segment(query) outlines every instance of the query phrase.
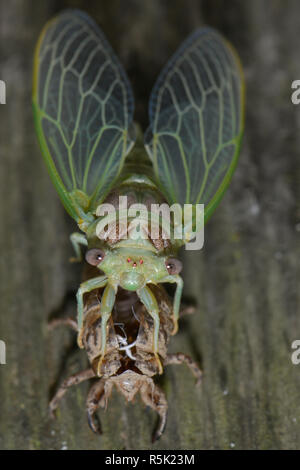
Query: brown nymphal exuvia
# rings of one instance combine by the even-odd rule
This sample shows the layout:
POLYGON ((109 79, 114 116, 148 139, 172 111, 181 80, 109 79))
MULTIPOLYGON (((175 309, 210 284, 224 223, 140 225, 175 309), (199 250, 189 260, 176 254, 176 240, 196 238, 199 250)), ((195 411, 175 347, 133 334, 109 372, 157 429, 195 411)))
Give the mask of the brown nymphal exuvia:
MULTIPOLYGON (((95 379, 87 396, 86 407, 89 425, 95 433, 102 434, 99 417, 95 414, 99 407, 106 408, 114 386, 130 403, 139 392, 143 402, 157 412, 159 416, 159 423, 153 435, 153 441, 157 440, 163 433, 166 423, 168 405, 164 392, 153 380, 159 372, 157 361, 153 351, 154 329, 153 320, 135 293, 120 289, 117 296, 117 300, 108 327, 106 353, 99 366, 101 347, 101 288, 86 294, 84 298, 84 323, 83 340, 84 348, 88 356, 90 367, 69 377, 61 384, 49 405, 51 415, 53 418, 60 401, 70 387, 89 379, 95 379)), ((196 384, 200 385, 202 377, 202 372, 196 363, 187 355, 182 353, 168 354, 167 349, 173 327, 172 316, 172 303, 163 286, 150 286, 158 301, 160 321, 159 336, 159 355, 163 366, 171 364, 186 364, 196 378, 196 384)), ((51 321, 50 326, 55 327, 62 324, 68 325, 77 332, 77 322, 70 318, 62 318, 51 321)), ((192 312, 192 307, 186 307, 186 313, 192 312)), ((92 270, 90 266, 87 270, 91 276, 92 270)))

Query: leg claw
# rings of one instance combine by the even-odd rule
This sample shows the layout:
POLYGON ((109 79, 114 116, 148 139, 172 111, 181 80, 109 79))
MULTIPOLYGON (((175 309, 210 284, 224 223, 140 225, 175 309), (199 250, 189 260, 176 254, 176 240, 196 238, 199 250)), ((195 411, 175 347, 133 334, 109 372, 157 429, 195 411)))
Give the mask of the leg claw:
POLYGON ((83 339, 84 330, 82 326, 80 330, 78 333, 77 339, 77 343, 80 349, 83 349, 84 348, 83 339))
POLYGON ((158 368, 160 376, 161 375, 163 374, 163 369, 158 353, 154 353, 158 368))
POLYGON ((171 333, 171 335, 175 335, 178 331, 178 320, 176 318, 172 317, 173 325, 173 329, 171 333))
POLYGON ((50 419, 55 420, 56 420, 56 412, 54 411, 57 411, 50 406, 52 405, 49 405, 49 415, 50 419))
POLYGON ((97 371, 97 376, 100 377, 104 374, 101 373, 101 369, 104 357, 104 355, 103 353, 100 357, 99 362, 98 360, 97 371))

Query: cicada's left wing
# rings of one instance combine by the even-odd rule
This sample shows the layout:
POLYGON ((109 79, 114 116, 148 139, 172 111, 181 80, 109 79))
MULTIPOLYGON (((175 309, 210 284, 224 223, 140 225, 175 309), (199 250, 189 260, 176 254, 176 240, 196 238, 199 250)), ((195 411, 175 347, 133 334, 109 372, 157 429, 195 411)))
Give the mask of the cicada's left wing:
POLYGON ((146 148, 153 163, 155 172, 161 188, 170 203, 178 202, 195 204, 200 203, 205 205, 205 221, 211 215, 228 185, 237 162, 243 129, 244 91, 242 72, 238 57, 229 44, 214 29, 204 28, 198 30, 187 39, 171 59, 160 75, 152 92, 149 109, 150 126, 145 137, 146 148))
POLYGON ((36 127, 43 154, 53 181, 66 209, 77 222, 86 216, 106 194, 120 172, 126 155, 131 147, 133 140, 129 134, 133 116, 133 98, 131 89, 125 73, 115 54, 99 28, 89 16, 78 10, 66 10, 47 24, 41 35, 36 49, 34 73, 33 103, 36 127))

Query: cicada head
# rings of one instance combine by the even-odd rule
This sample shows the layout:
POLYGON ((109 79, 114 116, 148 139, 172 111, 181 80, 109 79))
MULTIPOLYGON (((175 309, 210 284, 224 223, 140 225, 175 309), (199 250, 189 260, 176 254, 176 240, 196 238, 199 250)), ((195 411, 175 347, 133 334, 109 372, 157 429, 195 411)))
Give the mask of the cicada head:
POLYGON ((124 246, 115 248, 105 245, 94 247, 90 247, 86 253, 86 260, 89 264, 93 265, 106 274, 109 281, 112 285, 119 286, 128 291, 137 291, 149 283, 156 284, 164 281, 170 275, 179 274, 182 268, 181 262, 173 256, 169 256, 150 250, 144 248, 132 247, 125 248, 124 246))

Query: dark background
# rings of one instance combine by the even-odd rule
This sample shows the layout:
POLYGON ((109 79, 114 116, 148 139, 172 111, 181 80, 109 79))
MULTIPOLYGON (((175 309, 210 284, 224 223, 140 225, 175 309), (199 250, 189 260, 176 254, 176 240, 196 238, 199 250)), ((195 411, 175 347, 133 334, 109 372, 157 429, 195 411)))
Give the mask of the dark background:
POLYGON ((204 449, 300 449, 300 367, 291 363, 291 342, 300 337, 299 288, 300 188, 300 108, 291 103, 291 82, 300 78, 300 2, 295 0, 148 0, 66 1, 0 0, 0 78, 7 84, 7 105, 0 105, 0 337, 7 344, 7 365, 0 365, 0 448, 5 449, 204 449), (193 378, 184 366, 169 366, 161 382, 169 403, 169 415, 165 435, 152 447, 149 440, 157 417, 138 400, 135 404, 126 406, 122 396, 113 393, 106 413, 100 411, 104 433, 101 439, 91 433, 86 422, 85 405, 88 383, 72 389, 63 401, 56 423, 48 420, 47 409, 49 395, 60 380, 86 366, 85 353, 74 348, 74 335, 62 328, 49 335, 46 326, 48 317, 65 308, 75 314, 74 293, 80 281, 80 267, 67 263, 72 251, 68 236, 76 227, 65 212, 52 186, 39 150, 33 124, 31 105, 32 60, 35 42, 45 22, 58 11, 69 6, 82 7, 98 21, 128 72, 136 97, 136 119, 146 128, 148 98, 156 77, 164 64, 185 37, 199 25, 208 24, 217 28, 232 42, 241 56, 247 82, 246 131, 239 164, 229 190, 206 228, 204 250, 184 254, 185 295, 197 300, 197 313, 183 321, 178 335, 172 339, 170 350, 190 353, 204 368, 204 380, 201 390, 195 389, 193 378))

